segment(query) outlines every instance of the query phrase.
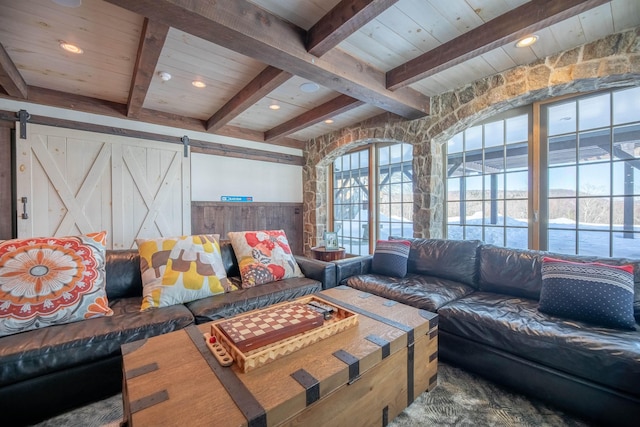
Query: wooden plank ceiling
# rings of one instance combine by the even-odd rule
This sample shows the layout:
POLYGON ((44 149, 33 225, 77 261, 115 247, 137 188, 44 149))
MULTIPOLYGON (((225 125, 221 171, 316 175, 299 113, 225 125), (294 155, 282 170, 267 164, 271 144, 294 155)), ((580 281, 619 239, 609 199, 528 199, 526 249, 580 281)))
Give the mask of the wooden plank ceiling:
POLYGON ((388 111, 411 120, 429 114, 429 97, 489 75, 640 25, 640 3, 636 0, 366 0, 303 0, 283 2, 279 0, 82 0, 80 7, 62 7, 63 0, 0 1, 0 97, 14 99, 207 132, 248 140, 301 148, 307 140, 388 111), (528 48, 516 48, 513 43, 522 36, 536 33, 540 42, 528 48), (63 41, 81 46, 83 54, 67 53, 58 46, 63 41), (301 90, 312 82, 316 85, 314 92, 301 90), (191 84, 197 79, 207 85, 198 89, 191 84), (167 72, 173 77, 165 82, 159 75, 167 72), (279 110, 268 108, 277 103, 279 110))

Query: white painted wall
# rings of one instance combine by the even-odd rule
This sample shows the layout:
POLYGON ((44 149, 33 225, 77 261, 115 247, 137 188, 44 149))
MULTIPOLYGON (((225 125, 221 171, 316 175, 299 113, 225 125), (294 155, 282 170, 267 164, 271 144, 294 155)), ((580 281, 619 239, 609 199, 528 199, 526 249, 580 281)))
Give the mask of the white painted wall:
MULTIPOLYGON (((301 203, 303 198, 302 183, 302 167, 275 163, 194 153, 191 157, 192 201, 220 201, 221 195, 244 196, 253 196, 255 202, 288 202, 301 203)), ((12 111, 27 110, 30 114, 148 132, 179 137, 186 135, 193 139, 300 156, 303 150, 232 138, 201 132, 145 123, 127 119, 117 118, 12 100, 0 99, 0 110, 12 111)))
POLYGON ((302 167, 276 163, 208 155, 193 153, 191 158, 192 184, 192 201, 220 201, 222 196, 253 196, 253 202, 281 202, 302 203, 302 167))

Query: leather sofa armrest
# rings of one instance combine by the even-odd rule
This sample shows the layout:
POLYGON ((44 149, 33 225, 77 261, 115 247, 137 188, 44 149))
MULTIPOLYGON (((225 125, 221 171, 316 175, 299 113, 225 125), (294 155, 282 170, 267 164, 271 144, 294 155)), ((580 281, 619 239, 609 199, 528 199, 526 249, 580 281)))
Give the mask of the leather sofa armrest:
POLYGON ((336 266, 336 284, 341 284, 342 281, 352 276, 364 274, 370 274, 372 262, 373 255, 365 255, 363 256, 359 256, 347 258, 340 260, 332 261, 336 266))
POLYGON ((294 255, 296 261, 305 277, 316 280, 322 283, 322 288, 325 289, 331 288, 336 286, 336 280, 335 265, 332 263, 314 259, 298 255, 294 255))

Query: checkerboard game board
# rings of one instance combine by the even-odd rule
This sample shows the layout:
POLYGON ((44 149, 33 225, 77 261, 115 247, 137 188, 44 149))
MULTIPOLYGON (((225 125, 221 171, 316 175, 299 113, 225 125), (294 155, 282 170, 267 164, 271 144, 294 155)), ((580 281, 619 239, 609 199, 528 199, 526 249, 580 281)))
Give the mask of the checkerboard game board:
POLYGON ((324 320, 323 315, 304 304, 298 303, 291 304, 269 308, 245 315, 238 316, 228 320, 217 323, 217 327, 229 338, 240 351, 246 352, 298 334, 322 325, 324 320))

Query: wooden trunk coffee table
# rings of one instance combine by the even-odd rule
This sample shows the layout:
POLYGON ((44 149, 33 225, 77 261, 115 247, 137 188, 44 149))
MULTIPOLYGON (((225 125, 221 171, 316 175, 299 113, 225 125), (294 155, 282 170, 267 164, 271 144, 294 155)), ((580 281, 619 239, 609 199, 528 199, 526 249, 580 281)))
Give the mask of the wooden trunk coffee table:
POLYGON ((236 364, 225 368, 220 365, 206 346, 203 334, 210 331, 210 324, 194 326, 175 332, 123 345, 123 395, 125 422, 132 426, 178 425, 183 426, 263 426, 286 425, 322 426, 331 425, 385 425, 394 418, 421 393, 432 389, 437 383, 437 315, 343 286, 319 292, 321 298, 358 314, 357 325, 247 372, 243 372, 236 364))

